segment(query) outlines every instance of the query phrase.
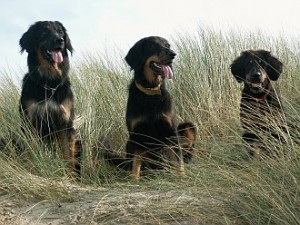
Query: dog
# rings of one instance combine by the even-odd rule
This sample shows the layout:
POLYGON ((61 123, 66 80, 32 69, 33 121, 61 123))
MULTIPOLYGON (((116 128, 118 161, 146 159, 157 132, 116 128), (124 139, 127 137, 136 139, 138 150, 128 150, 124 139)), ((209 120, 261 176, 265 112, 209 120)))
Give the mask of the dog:
MULTIPOLYGON (((76 131, 73 126, 74 116, 74 99, 70 81, 68 74, 69 70, 69 64, 68 51, 72 54, 73 48, 65 27, 58 21, 38 21, 29 27, 29 28, 22 36, 19 42, 22 54, 25 50, 28 54, 27 59, 28 71, 23 78, 19 109, 22 119, 26 122, 28 122, 38 136, 44 140, 51 142, 57 139, 63 151, 63 157, 68 163, 69 168, 79 173, 80 169, 79 160, 81 144, 76 139, 76 131)), ((26 132, 25 127, 22 131, 26 132)))
MULTIPOLYGON (((111 163, 123 168, 130 167, 132 179, 139 179, 141 170, 152 169, 161 169, 165 163, 171 161, 175 169, 179 172, 180 176, 185 175, 182 151, 179 145, 179 135, 176 119, 176 115, 173 109, 172 100, 170 94, 167 90, 165 80, 173 78, 172 63, 176 55, 172 49, 171 51, 170 45, 166 39, 156 36, 151 36, 139 40, 129 51, 125 58, 125 60, 134 72, 134 76, 129 86, 129 94, 127 103, 126 118, 126 124, 129 136, 126 146, 126 154, 125 158, 116 156, 112 159, 112 157, 108 157, 111 163)), ((185 151, 191 153, 186 158, 186 162, 191 159, 196 133, 196 129, 194 125, 188 121, 180 125, 181 130, 181 134, 185 135, 186 141, 184 147, 185 151)))
MULTIPOLYGON (((240 56, 235 59, 230 66, 232 74, 239 83, 243 82, 244 85, 241 96, 240 111, 240 119, 242 127, 244 131, 242 138, 253 147, 253 143, 259 143, 261 131, 264 135, 271 136, 277 139, 281 139, 279 133, 274 126, 274 122, 279 128, 283 128, 283 122, 282 120, 284 117, 280 98, 275 92, 272 82, 277 81, 282 73, 283 67, 283 63, 277 58, 271 54, 271 52, 264 50, 248 50, 242 52, 240 56)), ((255 152, 250 153, 256 157, 259 156, 259 150, 256 149, 255 152)), ((267 153, 271 153, 269 149, 259 148, 264 150, 267 153)))

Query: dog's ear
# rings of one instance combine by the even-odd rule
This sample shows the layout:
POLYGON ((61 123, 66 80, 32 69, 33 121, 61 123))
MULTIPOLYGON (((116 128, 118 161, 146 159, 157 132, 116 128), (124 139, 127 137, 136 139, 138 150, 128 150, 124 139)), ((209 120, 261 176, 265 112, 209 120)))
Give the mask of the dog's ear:
POLYGON ((242 52, 242 54, 234 60, 230 66, 231 72, 236 79, 239 83, 245 80, 245 74, 244 63, 246 55, 246 52, 242 52))
POLYGON ((28 53, 33 52, 35 48, 35 44, 34 30, 33 26, 31 26, 28 30, 28 31, 23 34, 19 42, 21 49, 21 53, 22 53, 26 50, 28 53))
POLYGON ((61 22, 57 21, 54 22, 57 23, 62 29, 64 33, 65 47, 66 45, 66 47, 70 52, 72 54, 74 49, 73 48, 72 44, 71 43, 71 39, 69 37, 66 29, 61 22))
POLYGON ((65 33, 65 41, 66 47, 70 52, 72 54, 74 50, 71 44, 71 41, 67 33, 65 33))
POLYGON ((131 70, 138 71, 142 68, 143 68, 143 64, 145 60, 144 47, 143 41, 141 40, 140 40, 130 49, 125 58, 125 59, 127 63, 131 68, 131 70))
POLYGON ((268 64, 267 71, 269 78, 274 81, 278 80, 279 77, 282 72, 283 68, 283 63, 277 58, 272 55, 271 54, 269 51, 265 51, 264 54, 266 60, 268 64))

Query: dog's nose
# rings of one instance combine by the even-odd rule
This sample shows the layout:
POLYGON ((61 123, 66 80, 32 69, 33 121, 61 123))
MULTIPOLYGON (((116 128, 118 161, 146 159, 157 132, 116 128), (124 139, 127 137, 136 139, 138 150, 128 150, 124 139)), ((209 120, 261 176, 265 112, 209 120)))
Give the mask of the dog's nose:
POLYGON ((169 52, 169 56, 172 58, 173 58, 177 55, 176 54, 174 51, 170 50, 169 52))
POLYGON ((254 78, 260 78, 261 73, 259 72, 255 72, 257 73, 253 73, 252 76, 254 78))
POLYGON ((64 39, 61 37, 57 37, 55 41, 57 44, 63 44, 64 43, 64 39))
POLYGON ((254 77, 258 77, 262 74, 258 71, 254 73, 253 74, 254 77))

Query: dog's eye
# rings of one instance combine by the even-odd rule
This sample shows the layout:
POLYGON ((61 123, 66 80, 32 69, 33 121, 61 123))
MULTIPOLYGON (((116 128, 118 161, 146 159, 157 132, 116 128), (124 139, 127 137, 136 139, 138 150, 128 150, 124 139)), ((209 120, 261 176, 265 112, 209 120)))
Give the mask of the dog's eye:
POLYGON ((64 35, 64 34, 63 30, 59 29, 58 32, 58 34, 63 35, 64 35))
POLYGON ((43 31, 40 36, 42 38, 44 38, 47 34, 47 32, 45 31, 43 31))
POLYGON ((47 37, 47 35, 49 32, 49 28, 47 27, 45 27, 42 31, 40 35, 41 38, 44 38, 46 35, 47 37))

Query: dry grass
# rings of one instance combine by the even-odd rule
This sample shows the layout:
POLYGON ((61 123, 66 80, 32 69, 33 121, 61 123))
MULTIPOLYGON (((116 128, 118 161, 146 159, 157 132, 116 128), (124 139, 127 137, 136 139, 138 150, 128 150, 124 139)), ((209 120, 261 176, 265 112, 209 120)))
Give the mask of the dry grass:
MULTIPOLYGON (((4 78, 1 83, 0 133, 8 142, 16 137, 27 150, 26 156, 17 157, 12 146, 6 146, 0 156, 0 199, 25 199, 30 206, 17 208, 21 211, 8 218, 10 222, 31 221, 28 225, 46 221, 46 215, 56 215, 61 217, 60 224, 108 224, 290 224, 300 224, 300 197, 299 128, 300 124, 299 105, 299 68, 300 56, 297 51, 300 42, 281 38, 266 37, 260 32, 245 34, 234 32, 227 34, 204 27, 194 36, 179 34, 171 41, 177 53, 174 68, 175 79, 167 85, 173 95, 179 121, 187 119, 195 122, 198 132, 195 157, 192 164, 186 166, 186 178, 179 180, 171 171, 164 173, 144 176, 137 182, 129 180, 127 173, 117 171, 107 165, 101 157, 101 152, 95 152, 93 147, 100 138, 110 137, 115 152, 123 152, 127 136, 124 117, 127 97, 127 86, 132 76, 121 55, 96 55, 85 57, 85 61, 74 63, 71 74, 76 100, 76 113, 84 119, 79 131, 84 145, 82 181, 68 180, 65 167, 56 146, 46 146, 31 134, 24 136, 20 131, 20 123, 18 111, 19 88, 8 78, 4 78), (275 140, 265 140, 264 144, 280 152, 282 157, 275 159, 266 157, 259 161, 249 160, 246 144, 240 139, 239 110, 240 87, 230 74, 229 65, 240 52, 250 48, 260 48, 269 49, 284 62, 284 73, 275 87, 282 97, 286 117, 297 129, 291 131, 288 144, 279 143, 275 140), (39 214, 34 216, 33 211, 39 214)), ((12 74, 3 72, 8 77, 12 74)))

